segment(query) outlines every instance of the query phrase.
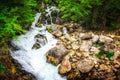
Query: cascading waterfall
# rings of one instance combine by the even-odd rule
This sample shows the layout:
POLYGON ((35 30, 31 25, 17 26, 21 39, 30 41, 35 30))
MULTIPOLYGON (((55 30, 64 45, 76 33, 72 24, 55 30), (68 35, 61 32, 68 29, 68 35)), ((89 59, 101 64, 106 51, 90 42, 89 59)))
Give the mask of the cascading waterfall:
MULTIPOLYGON (((39 13, 37 13, 35 19, 36 20, 32 23, 30 31, 26 32, 27 33, 18 37, 18 40, 12 40, 12 45, 18 49, 19 50, 13 51, 12 52, 11 56, 16 60, 22 65, 22 69, 28 72, 33 74, 36 78, 38 80, 66 80, 66 77, 61 77, 58 73, 58 66, 56 67, 46 62, 46 57, 45 55, 47 51, 56 46, 57 41, 47 30, 46 32, 46 27, 45 23, 41 28, 36 27, 35 25, 38 21, 39 18, 41 14, 39 13), (47 40, 47 43, 46 41, 42 41, 46 43, 44 45, 41 45, 40 41, 39 43, 41 46, 41 48, 37 49, 32 49, 33 46, 36 42, 35 35, 38 35, 36 34, 44 35, 47 40)), ((47 15, 51 16, 51 12, 48 11, 51 11, 47 9, 47 11, 50 13, 47 15)))

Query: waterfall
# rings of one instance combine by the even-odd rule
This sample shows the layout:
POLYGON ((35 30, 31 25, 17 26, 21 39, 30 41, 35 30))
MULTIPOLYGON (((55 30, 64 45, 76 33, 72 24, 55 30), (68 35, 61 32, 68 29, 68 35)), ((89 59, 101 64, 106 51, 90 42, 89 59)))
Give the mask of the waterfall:
MULTIPOLYGON (((52 48, 56 46, 57 41, 58 40, 54 38, 46 29, 46 25, 42 25, 42 26, 43 27, 39 28, 34 25, 38 22, 38 20, 41 15, 40 13, 37 13, 35 19, 36 20, 32 23, 31 28, 31 29, 24 34, 18 37, 18 40, 12 40, 12 42, 11 42, 13 46, 17 48, 18 49, 14 51, 13 50, 11 55, 13 59, 17 60, 19 64, 21 64, 23 70, 24 70, 32 74, 36 77, 37 80, 66 80, 66 77, 61 77, 58 73, 58 67, 60 66, 57 66, 57 67, 50 64, 46 62, 46 52, 50 50, 52 48), (41 45, 41 43, 42 42, 38 42, 41 46, 42 47, 38 49, 32 49, 33 46, 36 42, 35 36, 38 34, 43 35, 47 40, 48 41, 44 41, 44 40, 42 41, 46 43, 43 45, 41 45)), ((51 12, 49 15, 51 16, 51 12)), ((48 9, 47 11, 49 12, 48 9)))

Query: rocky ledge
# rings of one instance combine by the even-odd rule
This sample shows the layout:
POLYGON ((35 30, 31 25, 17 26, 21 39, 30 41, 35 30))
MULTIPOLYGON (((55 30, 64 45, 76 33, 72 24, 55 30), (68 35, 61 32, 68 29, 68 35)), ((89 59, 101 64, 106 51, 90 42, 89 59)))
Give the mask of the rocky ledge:
POLYGON ((46 53, 47 58, 47 62, 51 63, 55 65, 61 64, 60 65, 58 70, 59 74, 67 76, 67 79, 70 80, 85 80, 83 79, 89 80, 93 79, 112 80, 119 80, 120 78, 120 43, 120 39, 116 39, 115 37, 110 37, 100 34, 99 35, 92 32, 86 32, 76 25, 70 24, 71 25, 65 24, 63 25, 48 25, 49 28, 51 28, 51 31, 50 31, 57 39, 58 37, 58 41, 57 45, 46 53))

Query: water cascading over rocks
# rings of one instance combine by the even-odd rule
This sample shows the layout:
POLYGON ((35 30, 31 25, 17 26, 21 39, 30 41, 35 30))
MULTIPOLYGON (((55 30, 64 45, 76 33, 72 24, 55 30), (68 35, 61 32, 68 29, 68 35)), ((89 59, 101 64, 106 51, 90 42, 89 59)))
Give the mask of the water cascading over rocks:
MULTIPOLYGON (((12 44, 15 48, 16 46, 18 50, 14 51, 13 50, 11 55, 12 57, 13 58, 18 61, 19 64, 21 64, 23 70, 24 70, 32 74, 36 77, 37 80, 66 80, 66 77, 61 77, 58 73, 58 66, 56 67, 46 62, 46 58, 45 53, 52 48, 56 46, 57 41, 46 29, 46 24, 45 24, 41 26, 43 27, 39 28, 34 25, 38 22, 38 20, 41 14, 39 13, 37 13, 35 19, 35 20, 32 24, 30 31, 26 32, 27 33, 18 37, 18 40, 12 40, 12 44)), ((47 8, 47 10, 46 10, 48 14, 46 15, 49 16, 51 18, 52 18, 51 15, 51 10, 55 10, 57 8, 53 7, 49 7, 51 8, 47 8)), ((52 19, 51 20, 52 22, 52 19)))

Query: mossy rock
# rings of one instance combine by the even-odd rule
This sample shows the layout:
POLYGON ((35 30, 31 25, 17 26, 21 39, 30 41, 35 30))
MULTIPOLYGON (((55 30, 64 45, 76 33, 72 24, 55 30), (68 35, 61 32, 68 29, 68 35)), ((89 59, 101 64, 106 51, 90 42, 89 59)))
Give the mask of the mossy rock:
POLYGON ((34 24, 38 27, 42 27, 42 25, 43 24, 39 23, 34 24))

